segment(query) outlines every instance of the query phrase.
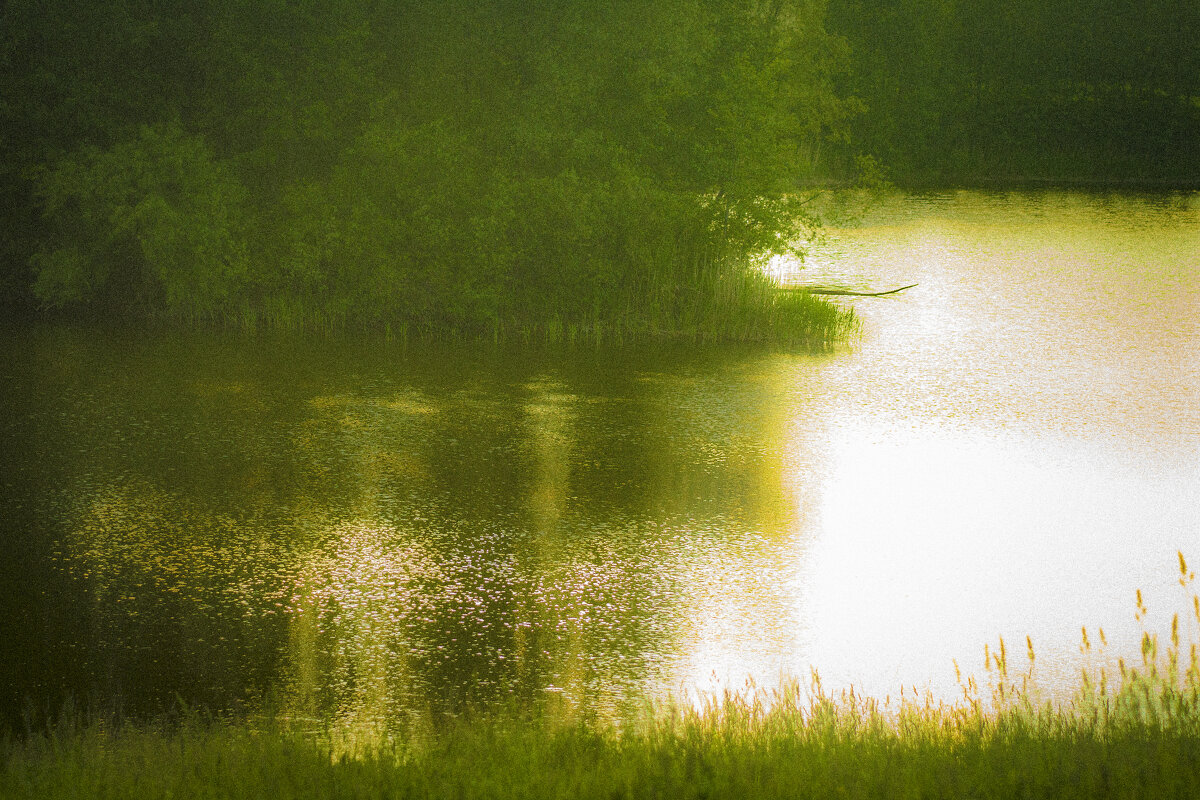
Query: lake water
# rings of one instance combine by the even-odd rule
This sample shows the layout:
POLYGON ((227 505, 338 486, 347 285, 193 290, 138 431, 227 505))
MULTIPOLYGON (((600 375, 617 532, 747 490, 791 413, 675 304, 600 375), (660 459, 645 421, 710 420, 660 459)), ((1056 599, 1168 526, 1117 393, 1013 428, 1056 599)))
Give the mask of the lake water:
POLYGON ((785 280, 881 289, 918 282, 900 295, 850 300, 862 318, 861 336, 828 354, 682 346, 537 351, 194 334, 141 336, 59 326, 3 333, 0 436, 0 606, 4 715, 56 709, 67 695, 151 713, 175 703, 238 712, 265 708, 295 718, 371 724, 487 704, 540 704, 603 713, 652 697, 820 674, 825 687, 895 697, 903 686, 952 700, 959 692, 955 669, 984 678, 984 647, 1004 637, 1023 664, 1027 634, 1037 650, 1035 681, 1049 696, 1070 696, 1082 666, 1138 656, 1143 627, 1162 632, 1174 611, 1188 612, 1196 586, 1179 586, 1177 550, 1200 562, 1200 195, 959 194, 894 198, 816 248, 804 266, 777 264, 785 280), (1107 648, 1081 652, 1081 626, 1105 629, 1107 648), (1149 613, 1136 619, 1135 590, 1142 589, 1149 613))

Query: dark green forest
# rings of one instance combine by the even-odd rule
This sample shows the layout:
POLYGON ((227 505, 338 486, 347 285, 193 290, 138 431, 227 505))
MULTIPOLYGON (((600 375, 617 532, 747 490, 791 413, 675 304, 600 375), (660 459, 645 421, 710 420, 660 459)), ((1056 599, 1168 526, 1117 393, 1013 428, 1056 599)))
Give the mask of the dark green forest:
POLYGON ((1014 185, 1039 183, 1188 188, 1200 185, 1200 3, 1182 0, 832 0, 827 26, 849 42, 850 64, 838 77, 837 92, 860 100, 864 109, 848 126, 858 148, 877 157, 897 183, 911 185, 1014 185))
POLYGON ((362 326, 409 334, 451 333, 482 337, 704 334, 719 338, 761 338, 781 329, 810 342, 835 336, 849 317, 803 293, 780 292, 754 268, 757 259, 799 247, 822 223, 814 208, 821 187, 855 182, 875 158, 900 182, 1000 178, 1196 181, 1200 176, 1197 8, 1188 3, 1016 2, 813 0, 438 0, 110 0, 8 0, 0 9, 0 188, 5 232, 0 251, 0 289, 11 311, 259 326, 335 328, 362 326))
POLYGON ((508 0, 416 2, 242 0, 73 2, 13 0, 4 7, 4 191, 9 220, 6 288, 46 307, 203 320, 329 327, 359 324, 496 336, 519 331, 566 337, 619 325, 633 333, 701 330, 738 338, 788 317, 804 328, 815 311, 836 327, 837 313, 799 295, 782 296, 748 266, 747 255, 789 249, 814 222, 794 188, 816 169, 796 156, 834 133, 847 105, 831 91, 837 44, 823 29, 818 7, 806 2, 632 0, 620 3, 508 0))

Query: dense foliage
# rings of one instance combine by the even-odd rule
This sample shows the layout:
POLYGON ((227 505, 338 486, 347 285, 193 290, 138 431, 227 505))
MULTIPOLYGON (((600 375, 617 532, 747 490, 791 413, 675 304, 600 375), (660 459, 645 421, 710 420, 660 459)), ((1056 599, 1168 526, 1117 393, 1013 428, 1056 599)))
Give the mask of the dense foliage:
POLYGON ((754 256, 787 249, 819 224, 799 187, 845 179, 857 171, 855 152, 875 156, 899 183, 1046 180, 1195 183, 1200 171, 1200 5, 1162 0, 1136 5, 1108 0, 828 0, 776 0, 632 0, 616 3, 569 0, 312 0, 121 0, 84 4, 61 0, 9 0, 0 10, 0 297, 34 306, 205 319, 331 326, 353 323, 487 335, 536 330, 552 336, 617 329, 752 337, 784 324, 821 339, 847 320, 815 304, 773 291, 750 266, 754 256))
MULTIPOLYGON (((11 0, 2 7, 0 182, 11 232, 3 258, 6 293, 31 292, 45 306, 216 320, 332 325, 354 322, 488 335, 532 326, 565 333, 620 323, 630 330, 676 330, 706 324, 715 294, 765 296, 748 264, 751 255, 790 248, 815 221, 794 188, 814 175, 820 144, 836 137, 848 107, 832 93, 830 75, 840 50, 823 29, 817 0, 634 0, 617 4, 562 0, 408 1, 124 0, 82 5, 66 0, 11 0)), ((767 316, 800 301, 771 296, 767 316)))
POLYGON ((853 62, 842 90, 861 99, 868 110, 851 125, 858 144, 886 164, 896 180, 906 182, 1074 181, 1197 185, 1200 174, 1200 3, 1163 0, 1132 3, 1125 0, 832 0, 828 25, 849 40, 853 62))

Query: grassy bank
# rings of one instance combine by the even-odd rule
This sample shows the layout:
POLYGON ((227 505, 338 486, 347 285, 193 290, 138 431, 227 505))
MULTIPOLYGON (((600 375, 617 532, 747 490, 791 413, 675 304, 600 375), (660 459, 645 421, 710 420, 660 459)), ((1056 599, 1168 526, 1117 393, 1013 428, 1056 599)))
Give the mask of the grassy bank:
POLYGON ((1186 675, 1129 671, 1120 690, 1110 694, 1090 680, 1071 706, 1038 706, 1011 686, 998 712, 975 699, 951 706, 915 701, 890 709, 846 695, 835 698, 791 686, 771 696, 728 696, 706 708, 664 709, 626 726, 497 718, 451 721, 437 730, 349 748, 346 741, 242 724, 191 723, 166 729, 151 727, 64 726, 49 734, 6 743, 0 795, 9 798, 307 797, 554 798, 808 798, 1010 798, 1195 797, 1200 791, 1200 688, 1194 659, 1186 675))
MULTIPOLYGON (((564 707, 545 706, 537 715, 489 713, 410 724, 403 732, 351 734, 347 728, 299 729, 282 721, 205 722, 192 717, 173 724, 79 723, 74 715, 45 731, 5 740, 0 751, 0 798, 65 798, 503 798, 1182 798, 1200 795, 1200 595, 1193 594, 1189 610, 1173 618, 1168 642, 1146 632, 1138 665, 1085 671, 1072 701, 1054 704, 1036 699, 1034 645, 1026 639, 1027 666, 1014 669, 1004 642, 985 652, 988 671, 983 685, 968 677, 954 704, 911 695, 897 703, 825 692, 815 674, 807 687, 793 681, 772 692, 749 690, 680 705, 666 704, 617 721, 586 719, 564 707)), ((1195 577, 1179 554, 1180 584, 1189 588, 1195 577)), ((1092 648, 1085 629, 1082 649, 1092 648)), ((1146 612, 1138 592, 1139 619, 1146 612)))

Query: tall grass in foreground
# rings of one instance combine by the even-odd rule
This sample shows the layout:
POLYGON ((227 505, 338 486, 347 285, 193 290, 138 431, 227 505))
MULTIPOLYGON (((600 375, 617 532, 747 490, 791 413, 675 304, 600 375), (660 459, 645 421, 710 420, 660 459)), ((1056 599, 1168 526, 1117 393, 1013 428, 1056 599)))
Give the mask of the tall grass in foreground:
MULTIPOLYGON (((810 688, 793 682, 774 692, 728 693, 703 705, 669 705, 618 725, 501 715, 449 720, 440 726, 351 749, 329 737, 317 739, 281 727, 192 722, 170 728, 63 725, 49 733, 5 743, 0 796, 38 798, 270 797, 629 798, 1011 798, 1200 797, 1200 670, 1195 643, 1185 648, 1178 615, 1164 654, 1147 634, 1139 667, 1120 666, 1120 676, 1086 675, 1073 702, 1061 705, 1039 704, 1010 670, 1006 646, 988 654, 992 677, 989 696, 968 680, 961 702, 949 704, 910 698, 893 707, 846 692, 830 696, 815 677, 810 688)), ((1200 626, 1200 598, 1195 598, 1183 627, 1200 626)), ((1181 583, 1191 579, 1180 555, 1181 583)), ((1034 649, 1026 642, 1031 670, 1034 649)))

